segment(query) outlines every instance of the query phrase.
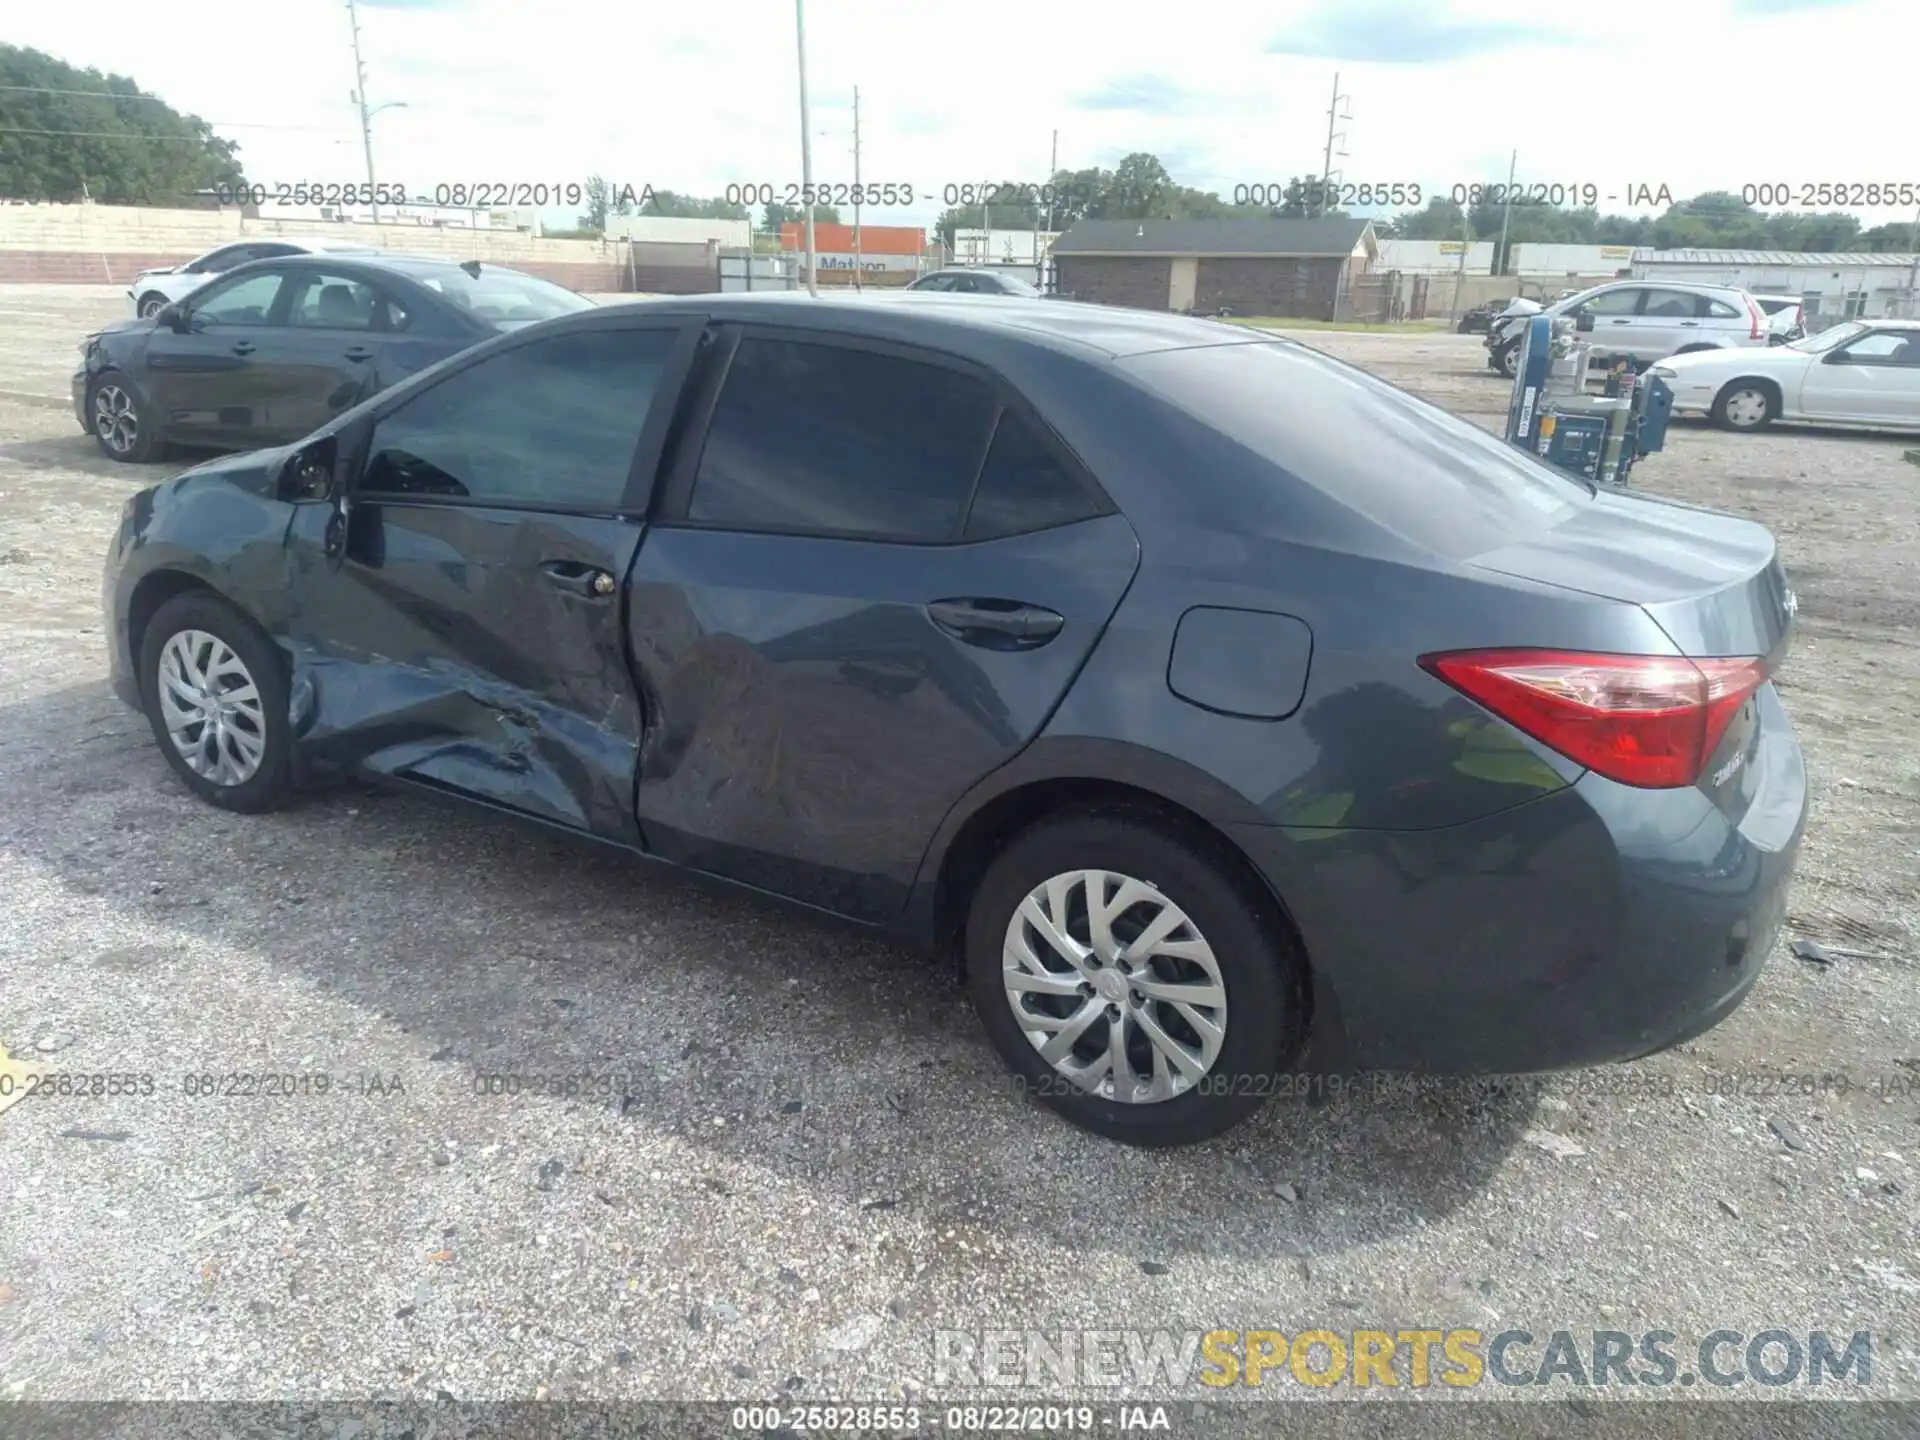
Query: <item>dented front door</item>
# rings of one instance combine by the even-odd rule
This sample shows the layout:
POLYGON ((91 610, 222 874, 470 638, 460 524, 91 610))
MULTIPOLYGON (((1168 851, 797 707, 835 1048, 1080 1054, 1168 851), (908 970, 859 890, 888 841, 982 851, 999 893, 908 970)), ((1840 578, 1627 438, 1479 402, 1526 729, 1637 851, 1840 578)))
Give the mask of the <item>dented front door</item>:
POLYGON ((404 392, 348 445, 352 478, 344 500, 297 506, 290 540, 296 753, 310 768, 360 769, 438 788, 612 839, 638 843, 632 795, 643 717, 621 643, 623 586, 640 542, 658 448, 700 330, 692 320, 635 322, 615 314, 496 351, 416 392, 404 392))
POLYGON ((361 501, 350 512, 350 538, 338 568, 326 567, 322 546, 300 551, 310 580, 301 598, 305 684, 295 698, 302 752, 312 761, 422 782, 612 838, 636 840, 631 793, 642 715, 621 655, 619 589, 643 532, 641 521, 494 509, 361 501))

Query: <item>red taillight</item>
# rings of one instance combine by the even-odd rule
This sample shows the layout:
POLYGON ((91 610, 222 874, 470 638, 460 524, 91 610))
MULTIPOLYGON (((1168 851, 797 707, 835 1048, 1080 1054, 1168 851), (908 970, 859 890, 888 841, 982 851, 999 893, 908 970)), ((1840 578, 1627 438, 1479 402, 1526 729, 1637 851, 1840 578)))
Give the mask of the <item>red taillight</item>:
POLYGON ((1675 788, 1694 784, 1740 708, 1768 676, 1765 660, 1611 655, 1545 650, 1489 650, 1423 656, 1421 666, 1526 734, 1609 779, 1641 788, 1675 788))
POLYGON ((1749 297, 1747 301, 1752 323, 1751 338, 1755 340, 1762 339, 1766 332, 1767 323, 1762 311, 1756 303, 1749 297))

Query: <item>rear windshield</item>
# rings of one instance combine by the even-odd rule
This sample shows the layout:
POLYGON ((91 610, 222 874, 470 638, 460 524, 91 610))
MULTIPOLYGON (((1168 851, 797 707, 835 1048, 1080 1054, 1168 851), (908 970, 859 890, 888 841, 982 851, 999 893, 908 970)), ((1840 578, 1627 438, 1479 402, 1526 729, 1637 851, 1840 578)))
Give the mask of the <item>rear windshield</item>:
POLYGON ((1428 551, 1463 560, 1561 522, 1592 496, 1587 485, 1511 446, 1492 433, 1359 370, 1298 344, 1277 342, 1222 345, 1148 353, 1121 361, 1122 368, 1159 395, 1346 507, 1428 551))
POLYGON ((594 308, 591 300, 563 287, 520 272, 482 266, 477 277, 455 266, 409 270, 412 277, 499 330, 512 330, 550 318, 594 308))

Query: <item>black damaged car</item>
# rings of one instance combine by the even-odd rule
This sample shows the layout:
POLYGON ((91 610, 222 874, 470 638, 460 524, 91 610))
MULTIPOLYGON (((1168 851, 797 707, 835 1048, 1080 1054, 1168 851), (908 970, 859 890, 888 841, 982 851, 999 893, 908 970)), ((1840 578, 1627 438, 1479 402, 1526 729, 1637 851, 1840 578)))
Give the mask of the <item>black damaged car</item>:
POLYGON ((111 325, 81 341, 82 363, 71 379, 75 416, 111 460, 139 462, 162 457, 171 446, 237 450, 300 438, 394 383, 483 340, 549 318, 593 308, 593 302, 560 286, 501 266, 421 257, 317 255, 272 258, 244 264, 152 315, 111 325))
POLYGON ((1353 367, 1261 331, 1070 302, 733 295, 601 307, 490 341, 351 410, 298 444, 204 464, 130 499, 107 563, 104 600, 113 679, 184 784, 214 806, 257 812, 347 773, 461 800, 898 935, 956 958, 989 1035, 1027 1091, 1085 1126, 1138 1144, 1195 1141, 1247 1116, 1290 1067, 1516 1073, 1645 1056, 1721 1021, 1755 985, 1780 927, 1808 801, 1801 754, 1773 683, 1795 611, 1770 533, 1747 520, 1592 487, 1353 367))

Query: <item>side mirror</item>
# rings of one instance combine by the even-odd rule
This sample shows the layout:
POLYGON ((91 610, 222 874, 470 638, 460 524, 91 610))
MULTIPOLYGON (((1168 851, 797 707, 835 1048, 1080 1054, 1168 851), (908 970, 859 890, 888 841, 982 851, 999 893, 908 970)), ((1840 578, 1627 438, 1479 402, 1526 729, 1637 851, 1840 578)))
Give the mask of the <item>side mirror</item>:
POLYGON ((276 492, 282 500, 295 504, 331 501, 338 490, 337 471, 339 447, 337 436, 328 435, 306 443, 291 453, 282 464, 276 480, 276 492))
POLYGON ((1582 310, 1575 315, 1575 330, 1580 333, 1589 333, 1595 329, 1595 316, 1590 312, 1582 310))
POLYGON ((159 311, 158 320, 168 328, 177 333, 188 333, 190 318, 188 313, 177 305, 170 305, 159 311))

